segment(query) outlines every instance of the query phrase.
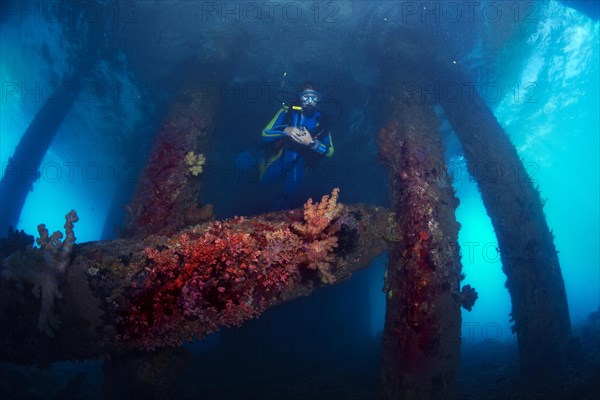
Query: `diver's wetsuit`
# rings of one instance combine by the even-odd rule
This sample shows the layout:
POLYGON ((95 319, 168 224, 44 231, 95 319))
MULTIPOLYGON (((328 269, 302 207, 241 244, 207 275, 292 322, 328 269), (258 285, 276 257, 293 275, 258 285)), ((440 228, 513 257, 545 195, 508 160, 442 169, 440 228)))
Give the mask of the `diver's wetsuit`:
POLYGON ((301 109, 297 104, 287 109, 283 108, 262 133, 262 141, 271 144, 274 153, 267 162, 261 177, 261 183, 271 183, 285 176, 284 187, 284 203, 288 196, 297 190, 305 172, 305 158, 312 158, 324 156, 331 157, 334 151, 328 118, 315 109, 311 118, 303 115, 301 109), (318 141, 314 146, 308 146, 296 143, 282 132, 287 126, 305 127, 310 133, 312 137, 318 141))

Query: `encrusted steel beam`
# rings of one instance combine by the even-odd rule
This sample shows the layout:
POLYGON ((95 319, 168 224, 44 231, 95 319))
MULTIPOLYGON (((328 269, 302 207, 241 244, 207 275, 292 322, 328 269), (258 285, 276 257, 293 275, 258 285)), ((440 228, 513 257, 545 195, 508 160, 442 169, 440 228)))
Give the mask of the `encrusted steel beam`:
MULTIPOLYGON (((387 301, 382 356, 382 398, 391 400, 404 399, 444 399, 453 396, 459 365, 461 317, 460 308, 462 300, 460 285, 461 266, 457 239, 459 226, 454 215, 458 203, 444 164, 443 148, 438 130, 439 121, 430 105, 406 97, 398 84, 390 99, 387 124, 381 129, 379 136, 379 153, 389 165, 392 194, 392 210, 395 214, 395 224, 399 235, 389 246, 389 262, 385 283, 387 301)), ((422 79, 418 74, 405 71, 401 76, 411 78, 413 82, 422 79)))
POLYGON ((209 152, 215 125, 214 121, 218 111, 218 98, 208 88, 207 82, 221 81, 221 71, 216 67, 204 66, 196 69, 204 72, 190 78, 176 97, 160 130, 157 134, 138 182, 132 199, 126 208, 128 213, 123 236, 146 236, 152 234, 173 234, 185 226, 201 222, 213 217, 212 206, 206 205, 200 206, 198 200, 202 186, 204 165, 209 152))
POLYGON ((318 287, 348 278, 355 270, 368 266, 372 258, 385 250, 385 237, 389 236, 389 212, 381 208, 369 206, 343 206, 337 203, 337 190, 317 204, 307 203, 304 209, 195 225, 170 236, 154 235, 148 237, 86 243, 73 246, 70 265, 63 281, 57 280, 61 298, 44 297, 44 288, 49 259, 29 244, 10 256, 2 268, 3 276, 10 270, 10 278, 0 279, 0 360, 28 364, 44 364, 62 360, 94 359, 123 354, 132 349, 149 349, 176 346, 186 340, 203 337, 224 327, 239 325, 270 307, 310 293, 318 287), (52 312, 61 321, 53 332, 42 332, 37 328, 38 316, 45 312, 52 312), (32 286, 40 284, 42 301, 31 293, 32 286))
MULTIPOLYGON (((522 369, 526 374, 536 374, 562 368, 567 360, 571 341, 571 328, 566 293, 553 235, 547 224, 540 195, 510 139, 477 91, 473 91, 472 95, 451 99, 441 96, 441 104, 461 143, 471 174, 475 178, 498 241, 503 269, 507 277, 506 285, 510 293, 512 304, 512 318, 517 338, 522 369)), ((431 76, 443 83, 449 82, 460 85, 469 81, 456 68, 448 67, 431 76)))

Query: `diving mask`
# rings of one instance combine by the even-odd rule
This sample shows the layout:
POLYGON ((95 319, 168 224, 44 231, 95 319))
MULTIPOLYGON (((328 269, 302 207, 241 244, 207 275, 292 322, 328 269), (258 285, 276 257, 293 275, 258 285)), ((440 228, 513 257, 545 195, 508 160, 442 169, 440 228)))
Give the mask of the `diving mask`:
POLYGON ((320 102, 320 94, 316 91, 311 89, 307 89, 302 92, 300 96, 300 100, 304 103, 310 104, 314 103, 316 104, 319 100, 320 102))

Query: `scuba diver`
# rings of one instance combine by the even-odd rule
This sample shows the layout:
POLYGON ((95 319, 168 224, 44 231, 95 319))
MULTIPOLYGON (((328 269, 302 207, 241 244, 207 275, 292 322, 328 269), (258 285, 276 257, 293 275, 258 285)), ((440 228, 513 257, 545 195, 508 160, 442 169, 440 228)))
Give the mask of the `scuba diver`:
POLYGON ((277 113, 262 132, 262 141, 267 147, 267 154, 260 166, 260 177, 261 183, 271 183, 283 179, 283 194, 274 209, 284 209, 289 207, 290 196, 296 192, 305 174, 305 164, 313 165, 324 156, 331 157, 334 151, 331 135, 329 118, 317 110, 321 96, 315 85, 309 82, 301 84, 298 100, 290 105, 284 105, 277 113))

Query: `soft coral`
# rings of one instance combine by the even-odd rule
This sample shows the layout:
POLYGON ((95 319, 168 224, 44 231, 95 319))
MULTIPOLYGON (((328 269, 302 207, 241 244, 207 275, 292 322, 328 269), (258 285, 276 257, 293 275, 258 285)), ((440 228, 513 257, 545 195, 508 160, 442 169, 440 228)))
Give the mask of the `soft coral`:
POLYGON ((331 200, 325 195, 321 203, 313 204, 310 200, 305 208, 305 223, 288 224, 264 220, 253 225, 239 218, 223 222, 214 222, 202 228, 196 228, 175 236, 161 247, 145 249, 147 258, 141 283, 130 289, 127 296, 129 303, 117 323, 121 339, 136 341, 138 346, 149 349, 159 346, 178 345, 185 340, 206 335, 221 326, 238 326, 246 319, 260 314, 272 300, 276 298, 287 288, 303 278, 302 270, 318 269, 323 282, 330 283, 335 280, 329 269, 337 239, 338 229, 329 226, 339 215, 342 206, 337 205, 337 190, 331 200))

